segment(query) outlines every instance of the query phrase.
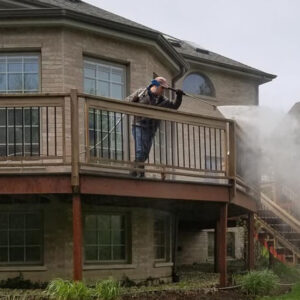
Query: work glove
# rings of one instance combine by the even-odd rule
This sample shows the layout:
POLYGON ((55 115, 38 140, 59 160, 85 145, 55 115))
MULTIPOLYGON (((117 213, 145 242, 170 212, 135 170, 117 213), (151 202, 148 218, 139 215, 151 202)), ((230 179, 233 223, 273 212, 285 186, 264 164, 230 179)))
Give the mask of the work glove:
POLYGON ((185 95, 184 91, 180 89, 176 89, 176 95, 180 96, 185 95))
POLYGON ((138 96, 134 96, 132 99, 132 102, 139 102, 139 97, 138 96))

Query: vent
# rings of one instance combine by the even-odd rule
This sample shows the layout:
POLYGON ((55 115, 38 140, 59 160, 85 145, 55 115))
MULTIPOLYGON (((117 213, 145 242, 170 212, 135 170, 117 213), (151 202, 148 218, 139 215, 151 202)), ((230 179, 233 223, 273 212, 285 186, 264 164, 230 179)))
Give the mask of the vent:
POLYGON ((172 40, 174 41, 168 41, 170 42, 172 46, 179 48, 181 48, 182 47, 180 42, 178 41, 172 40))
POLYGON ((197 53, 205 54, 209 55, 211 53, 209 51, 204 49, 198 48, 195 49, 197 53))

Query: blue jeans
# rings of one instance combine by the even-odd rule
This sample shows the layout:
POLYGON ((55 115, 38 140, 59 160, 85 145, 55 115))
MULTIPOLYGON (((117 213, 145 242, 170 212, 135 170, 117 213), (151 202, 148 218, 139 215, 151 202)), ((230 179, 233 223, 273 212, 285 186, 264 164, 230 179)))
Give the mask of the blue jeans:
POLYGON ((155 136, 155 130, 151 127, 144 127, 136 125, 132 125, 132 132, 135 142, 135 160, 139 162, 145 162, 148 158, 151 148, 154 136, 155 136))

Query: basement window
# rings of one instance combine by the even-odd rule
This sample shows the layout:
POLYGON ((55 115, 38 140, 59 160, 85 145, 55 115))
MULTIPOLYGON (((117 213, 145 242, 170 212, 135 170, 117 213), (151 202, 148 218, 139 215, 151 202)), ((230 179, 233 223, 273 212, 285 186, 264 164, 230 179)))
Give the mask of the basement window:
POLYGON ((88 214, 85 216, 84 237, 85 241, 84 245, 85 261, 87 263, 125 263, 128 259, 127 243, 128 237, 128 220, 127 215, 114 213, 106 213, 104 214, 88 214))
MULTIPOLYGON (((227 257, 234 258, 235 258, 235 233, 233 232, 227 232, 226 236, 227 238, 227 257)), ((214 246, 215 248, 214 241, 214 237, 215 233, 213 232, 208 232, 208 257, 214 257, 214 246)))
POLYGON ((170 243, 170 238, 171 230, 170 217, 166 216, 156 216, 154 222, 154 248, 155 260, 157 261, 168 262, 170 259, 170 248, 171 250, 170 243))
POLYGON ((17 265, 34 265, 42 263, 42 219, 40 213, 2 212, 0 214, 0 264, 17 265))

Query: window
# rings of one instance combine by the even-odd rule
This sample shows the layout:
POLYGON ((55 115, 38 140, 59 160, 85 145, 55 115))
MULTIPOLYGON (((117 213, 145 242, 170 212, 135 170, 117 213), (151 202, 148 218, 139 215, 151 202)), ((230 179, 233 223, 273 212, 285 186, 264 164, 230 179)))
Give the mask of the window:
POLYGON ((85 59, 84 62, 84 89, 85 93, 100 96, 121 100, 125 97, 126 70, 124 66, 105 62, 99 60, 85 59))
POLYGON ((222 171, 223 169, 223 162, 221 157, 211 156, 205 156, 206 159, 205 164, 205 168, 206 170, 217 171, 222 171))
POLYGON ((155 217, 154 224, 154 246, 155 260, 162 261, 168 261, 170 258, 170 218, 168 217, 155 217))
MULTIPOLYGON (((227 232, 226 236, 227 240, 227 257, 235 258, 235 233, 233 232, 227 232)), ((214 232, 208 232, 208 257, 213 257, 214 255, 214 232)))
POLYGON ((128 221, 126 215, 120 214, 89 214, 85 216, 85 261, 88 263, 98 263, 121 262, 126 261, 128 256, 127 249, 127 225, 128 221))
POLYGON ((234 258, 235 256, 235 233, 233 232, 227 232, 227 256, 230 257, 234 258))
POLYGON ((123 140, 122 136, 123 132, 123 117, 125 116, 119 113, 115 113, 96 109, 89 109, 89 136, 90 156, 98 158, 103 158, 117 160, 123 160, 123 140))
POLYGON ((0 93, 35 93, 39 91, 39 55, 27 55, 0 55, 0 93))
POLYGON ((39 108, 0 108, 0 156, 32 156, 39 155, 40 151, 40 115, 39 108))
POLYGON ((15 212, 11 213, 5 212, 0 212, 0 264, 40 264, 42 261, 42 222, 40 213, 23 213, 15 212))
POLYGON ((192 73, 188 75, 187 76, 183 82, 183 91, 194 95, 202 95, 215 97, 215 93, 214 88, 211 82, 206 76, 196 73, 192 73))
MULTIPOLYGON (((89 109, 89 145, 91 150, 90 153, 91 156, 118 160, 122 159, 123 151, 122 129, 123 121, 121 114, 102 111, 95 109, 89 109)), ((126 94, 125 90, 126 82, 126 69, 124 66, 101 61, 100 60, 84 59, 84 89, 85 93, 121 100, 123 100, 126 94)))

